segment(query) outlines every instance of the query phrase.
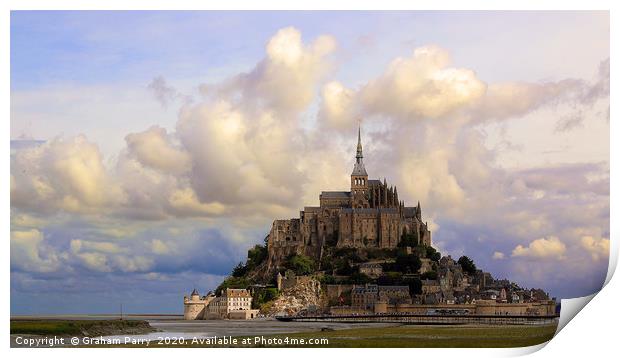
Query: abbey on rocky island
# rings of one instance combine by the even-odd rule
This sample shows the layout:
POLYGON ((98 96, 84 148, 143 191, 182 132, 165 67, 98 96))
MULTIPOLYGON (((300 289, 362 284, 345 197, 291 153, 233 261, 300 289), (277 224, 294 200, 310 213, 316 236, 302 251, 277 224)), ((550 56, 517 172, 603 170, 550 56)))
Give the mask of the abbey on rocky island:
POLYGON ((351 191, 324 191, 319 195, 320 207, 305 207, 298 218, 274 221, 268 237, 268 270, 272 270, 290 255, 301 254, 311 257, 320 262, 325 247, 352 248, 382 248, 391 249, 397 247, 404 236, 412 236, 421 245, 431 246, 431 234, 426 223, 422 221, 420 202, 414 207, 408 207, 399 199, 396 187, 388 186, 386 181, 369 179, 364 165, 360 129, 358 129, 358 141, 354 167, 351 176, 351 191))

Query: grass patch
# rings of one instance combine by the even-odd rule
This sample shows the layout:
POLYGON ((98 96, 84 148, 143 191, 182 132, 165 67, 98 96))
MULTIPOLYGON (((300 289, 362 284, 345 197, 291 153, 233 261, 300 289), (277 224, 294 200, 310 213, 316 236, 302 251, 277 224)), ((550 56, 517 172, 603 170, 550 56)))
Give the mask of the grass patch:
POLYGON ((538 326, 405 326, 340 330, 329 332, 306 333, 292 334, 287 336, 299 338, 329 338, 329 344, 325 347, 384 347, 425 348, 444 347, 459 348, 480 347, 484 348, 519 347, 537 345, 548 341, 555 335, 556 325, 538 326))
MULTIPOLYGON (((350 329, 320 332, 307 332, 264 336, 268 339, 276 337, 294 339, 314 339, 327 338, 329 343, 325 345, 289 345, 276 347, 302 347, 309 348, 318 347, 341 348, 497 348, 522 347, 536 345, 552 340, 558 325, 530 326, 426 326, 403 325, 402 326, 388 327, 350 329)), ((190 339, 182 345, 178 344, 168 345, 155 345, 152 347, 263 347, 259 345, 207 345, 191 344, 190 339)), ((241 341, 246 337, 237 337, 241 341)))
POLYGON ((139 320, 40 320, 11 320, 10 325, 10 334, 17 334, 47 335, 68 336, 95 336, 103 334, 132 333, 140 333, 153 331, 148 322, 139 320))

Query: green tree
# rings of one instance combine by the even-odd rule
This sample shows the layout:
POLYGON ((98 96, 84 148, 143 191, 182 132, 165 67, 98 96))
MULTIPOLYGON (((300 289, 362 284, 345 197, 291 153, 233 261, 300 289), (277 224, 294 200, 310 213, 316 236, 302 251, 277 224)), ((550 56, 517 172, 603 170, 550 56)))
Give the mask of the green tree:
POLYGON ((465 256, 461 256, 458 260, 458 264, 462 267, 463 271, 471 275, 475 273, 477 269, 475 264, 474 263, 469 257, 465 256))
POLYGON ((417 255, 413 254, 404 254, 400 253, 397 257, 394 266, 397 271, 404 273, 417 273, 421 266, 421 260, 417 255))
POLYGON ((410 295, 417 295, 422 293, 422 283, 420 279, 416 277, 412 277, 414 278, 409 278, 405 279, 403 283, 409 286, 409 291, 410 295))
POLYGON ((376 280, 379 285, 398 285, 402 283, 402 273, 398 272, 386 272, 376 280))
POLYGON ((248 249, 248 254, 247 265, 250 270, 255 268, 259 265, 266 259, 268 255, 268 251, 266 247, 258 244, 249 250, 248 249))
POLYGON ((372 248, 374 249, 369 249, 366 251, 367 257, 367 259, 371 260, 378 259, 384 259, 394 257, 396 254, 396 249, 382 249, 372 248))
POLYGON ((354 272, 354 273, 350 275, 349 280, 351 283, 358 284, 364 284, 372 282, 372 279, 364 273, 354 272))
POLYGON ((328 256, 324 256, 321 260, 321 265, 320 269, 327 272, 331 272, 332 269, 333 271, 334 266, 334 262, 332 258, 328 256))
POLYGON ((277 288, 263 288, 255 291, 252 302, 252 308, 259 309, 262 305, 275 299, 279 294, 277 288))
POLYGON ((237 266, 234 267, 232 272, 232 276, 237 278, 245 276, 248 270, 247 266, 245 265, 241 262, 239 262, 237 266))
POLYGON ((313 273, 315 270, 315 264, 314 260, 307 256, 303 255, 291 255, 288 259, 284 264, 285 268, 292 270, 297 275, 305 275, 313 273))
POLYGON ((401 240, 398 245, 398 247, 415 247, 418 245, 418 241, 416 236, 414 234, 410 233, 403 233, 401 236, 401 240))
POLYGON ((248 280, 244 277, 232 277, 232 276, 227 278, 215 289, 216 295, 221 295, 222 292, 227 288, 243 288, 243 289, 247 288, 250 284, 249 280, 248 280))
POLYGON ((438 262, 441 258, 441 254, 435 249, 431 246, 426 246, 426 258, 428 258, 433 261, 438 262))
POLYGON ((322 275, 319 280, 322 285, 331 284, 335 284, 336 282, 334 276, 330 275, 322 275))
POLYGON ((354 271, 353 267, 350 265, 349 260, 345 259, 340 261, 339 260, 339 265, 336 271, 338 275, 343 275, 347 276, 352 274, 354 271))

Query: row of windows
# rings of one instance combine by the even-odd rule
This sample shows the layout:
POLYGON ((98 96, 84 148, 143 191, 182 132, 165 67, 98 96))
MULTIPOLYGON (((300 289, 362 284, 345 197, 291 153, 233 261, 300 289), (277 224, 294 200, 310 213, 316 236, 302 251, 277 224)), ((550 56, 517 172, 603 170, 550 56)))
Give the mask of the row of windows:
POLYGON ((246 301, 240 302, 235 301, 231 302, 221 301, 211 302, 210 306, 225 306, 229 305, 233 306, 246 305, 250 305, 250 302, 246 301))
POLYGON ((366 185, 366 179, 362 178, 355 178, 354 181, 354 185, 366 185))

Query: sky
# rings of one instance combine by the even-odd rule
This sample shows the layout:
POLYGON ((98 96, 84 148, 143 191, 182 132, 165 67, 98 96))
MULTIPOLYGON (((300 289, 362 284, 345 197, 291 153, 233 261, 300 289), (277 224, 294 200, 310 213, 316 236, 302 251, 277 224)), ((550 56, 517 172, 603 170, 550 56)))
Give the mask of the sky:
POLYGON ((198 12, 13 11, 11 19, 11 314, 80 313, 115 313, 121 302, 126 311, 138 313, 181 313, 183 295, 195 288, 204 293, 216 287, 253 245, 263 241, 274 219, 296 217, 303 206, 317 205, 320 190, 346 190, 354 161, 357 127, 361 121, 366 167, 371 178, 387 178, 409 206, 421 201, 423 218, 432 227, 433 245, 446 255, 467 255, 497 278, 508 278, 528 288, 543 288, 558 298, 580 297, 600 289, 607 271, 609 246, 609 20, 608 12, 500 12, 448 11, 358 12, 198 12))

